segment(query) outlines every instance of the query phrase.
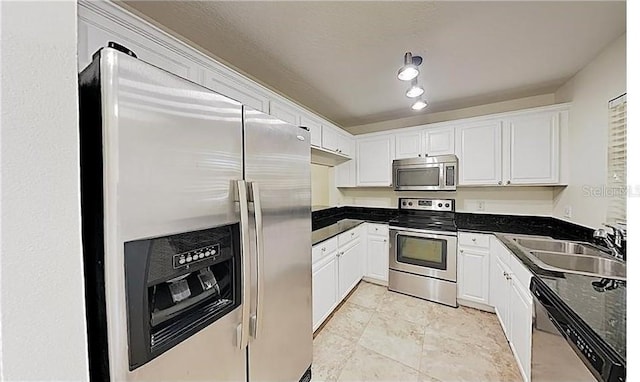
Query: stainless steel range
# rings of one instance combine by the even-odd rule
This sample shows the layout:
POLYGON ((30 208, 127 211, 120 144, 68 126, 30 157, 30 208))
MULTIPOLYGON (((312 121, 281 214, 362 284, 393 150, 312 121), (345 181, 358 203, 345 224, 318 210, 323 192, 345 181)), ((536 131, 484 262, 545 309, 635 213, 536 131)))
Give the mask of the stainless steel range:
POLYGON ((400 198, 399 203, 400 212, 397 218, 390 220, 389 283, 389 289, 398 292, 452 306, 457 308, 456 265, 457 231, 455 224, 455 201, 451 199, 432 199, 400 198))

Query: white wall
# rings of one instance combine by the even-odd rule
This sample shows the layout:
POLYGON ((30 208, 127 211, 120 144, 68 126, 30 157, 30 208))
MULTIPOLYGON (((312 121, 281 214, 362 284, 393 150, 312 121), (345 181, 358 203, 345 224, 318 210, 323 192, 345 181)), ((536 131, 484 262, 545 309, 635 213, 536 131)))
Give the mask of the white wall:
POLYGON ((608 130, 608 101, 626 92, 626 33, 611 44, 556 92, 556 102, 571 102, 569 133, 569 167, 570 185, 565 189, 559 190, 554 199, 553 216, 596 228, 606 220, 607 198, 585 192, 586 187, 600 188, 606 185, 606 178, 608 130), (572 218, 564 217, 564 206, 572 206, 572 218))
POLYGON ((315 164, 311 164, 312 206, 329 206, 329 167, 321 165, 315 164))
POLYGON ((0 140, 2 189, 1 194, 1 250, 2 266, 0 274, 2 381, 84 381, 88 378, 79 203, 79 176, 76 44, 77 13, 75 1, 59 2, 3 2, 1 6, 2 126, 0 140))

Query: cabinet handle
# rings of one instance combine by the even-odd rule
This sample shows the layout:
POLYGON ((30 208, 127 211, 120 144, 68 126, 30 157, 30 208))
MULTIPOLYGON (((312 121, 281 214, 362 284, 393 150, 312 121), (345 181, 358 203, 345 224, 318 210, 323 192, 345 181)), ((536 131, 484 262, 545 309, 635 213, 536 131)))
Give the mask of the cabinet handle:
POLYGON ((387 239, 385 239, 382 241, 386 243, 387 241, 387 239))
POLYGON ((378 231, 378 228, 375 228, 375 231, 378 231))
POLYGON ((321 247, 321 251, 324 252, 326 251, 326 248, 323 247, 322 249, 321 247))
POLYGON ((503 272, 503 276, 506 277, 508 276, 508 273, 507 272, 503 272))
POLYGON ((472 241, 475 242, 476 240, 476 238, 472 238, 472 241))
POLYGON ((460 252, 461 253, 463 253, 465 251, 461 249, 460 252))
POLYGON ((498 181, 498 185, 502 185, 502 181, 498 181))
POLYGON ((354 236, 356 234, 352 232, 351 235, 352 236, 354 236))
POLYGON ((507 276, 506 278, 507 280, 511 280, 511 276, 507 276))
POLYGON ((421 157, 421 154, 418 154, 418 157, 421 157))
POLYGON ((511 184, 511 181, 509 180, 508 179, 507 184, 511 184))

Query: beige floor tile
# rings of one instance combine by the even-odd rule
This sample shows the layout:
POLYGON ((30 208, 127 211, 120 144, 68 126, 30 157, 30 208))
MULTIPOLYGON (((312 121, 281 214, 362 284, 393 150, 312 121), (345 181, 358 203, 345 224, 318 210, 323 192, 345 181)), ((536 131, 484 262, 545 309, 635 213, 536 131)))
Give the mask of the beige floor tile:
POLYGON ((513 365, 508 363, 507 358, 496 352, 491 352, 486 349, 470 343, 444 336, 434 336, 429 338, 425 338, 420 367, 420 372, 443 381, 495 382, 512 380, 518 382, 519 376, 516 369, 514 374, 513 365))
POLYGON ((357 346, 352 356, 347 362, 340 375, 338 381, 348 381, 352 382, 359 381, 411 381, 415 382, 419 381, 421 377, 419 372, 402 364, 361 346, 357 346))
POLYGON ((389 316, 423 325, 431 314, 431 307, 432 303, 416 298, 402 294, 388 291, 383 297, 376 309, 378 312, 386 314, 389 316))
POLYGON ((424 332, 424 327, 418 324, 391 317, 383 313, 375 313, 363 333, 358 344, 376 352, 413 368, 418 369, 420 364, 420 356, 422 348, 424 332))
POLYGON ((349 300, 342 305, 334 314, 326 325, 322 330, 331 332, 355 342, 359 339, 372 316, 374 312, 373 309, 354 304, 349 300))
POLYGON ((388 292, 386 287, 362 281, 354 292, 349 298, 348 301, 354 304, 369 308, 375 309, 381 301, 384 294, 388 292))
POLYGON ((313 341, 312 381, 336 381, 342 369, 353 352, 355 348, 355 342, 351 341, 327 331, 322 331, 313 341))

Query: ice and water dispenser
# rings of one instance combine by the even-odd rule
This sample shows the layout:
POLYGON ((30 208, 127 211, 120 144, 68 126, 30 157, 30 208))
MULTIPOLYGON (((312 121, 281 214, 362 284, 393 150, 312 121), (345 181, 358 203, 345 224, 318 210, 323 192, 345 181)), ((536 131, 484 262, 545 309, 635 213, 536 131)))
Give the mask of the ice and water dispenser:
POLYGON ((129 366, 132 371, 208 326, 240 305, 240 257, 239 224, 226 226, 125 243, 125 269, 129 334, 129 366))

